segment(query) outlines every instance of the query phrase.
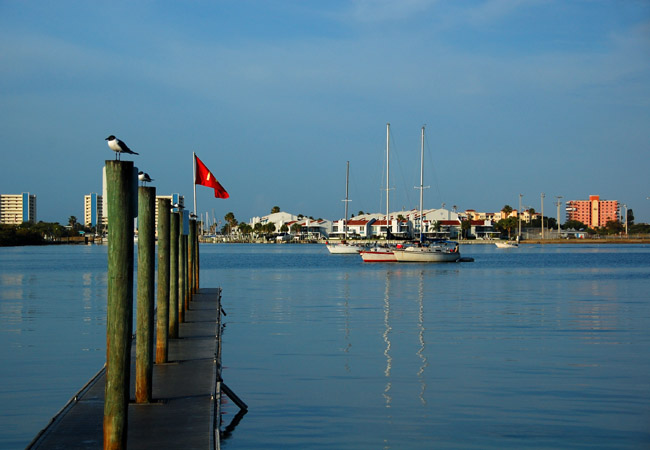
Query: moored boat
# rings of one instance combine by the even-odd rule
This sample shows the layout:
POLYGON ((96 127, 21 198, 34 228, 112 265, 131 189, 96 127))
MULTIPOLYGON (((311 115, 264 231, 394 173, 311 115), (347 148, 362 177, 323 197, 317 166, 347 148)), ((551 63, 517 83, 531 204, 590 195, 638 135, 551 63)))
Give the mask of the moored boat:
POLYGON ((423 164, 424 142, 424 125, 421 134, 421 149, 420 194, 420 240, 416 244, 402 248, 396 248, 393 252, 397 262, 410 262, 431 263, 456 262, 461 259, 458 243, 454 241, 442 240, 437 240, 426 243, 423 238, 423 192, 424 188, 423 183, 423 164))
POLYGON ((503 241, 501 242, 495 242, 495 246, 498 248, 517 248, 519 244, 513 241, 503 241))
POLYGON ((331 243, 327 242, 326 246, 328 250, 331 254, 359 254, 365 248, 358 244, 348 243, 344 241, 338 243, 331 243))
MULTIPOLYGON (((375 245, 375 246, 360 252, 363 262, 395 262, 397 261, 393 253, 393 248, 386 245, 375 245)), ((386 129, 386 208, 386 233, 387 239, 390 234, 391 222, 389 208, 389 194, 390 190, 389 185, 389 154, 390 148, 389 144, 390 140, 390 124, 387 122, 386 129)))
POLYGON ((395 257, 398 262, 458 262, 461 258, 457 242, 451 241, 440 241, 434 241, 428 244, 417 244, 401 249, 395 249, 393 252, 395 257))
POLYGON ((364 262, 398 262, 394 254, 394 249, 388 246, 380 247, 382 246, 377 246, 370 249, 359 252, 364 262))

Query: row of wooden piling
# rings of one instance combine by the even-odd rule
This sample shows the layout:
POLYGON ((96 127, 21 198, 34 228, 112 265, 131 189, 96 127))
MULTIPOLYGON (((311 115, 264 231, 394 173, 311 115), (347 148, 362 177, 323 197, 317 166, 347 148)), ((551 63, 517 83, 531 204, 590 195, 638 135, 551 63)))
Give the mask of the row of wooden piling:
MULTIPOLYGON (((178 338, 179 324, 183 322, 192 297, 199 288, 199 246, 196 220, 190 220, 187 231, 182 210, 172 207, 170 199, 157 198, 158 214, 158 284, 155 290, 156 244, 155 213, 156 187, 139 186, 137 196, 138 234, 138 254, 136 324, 136 368, 135 399, 137 403, 152 403, 152 379, 154 356, 154 322, 156 326, 155 364, 168 363, 168 339, 178 338), (157 296, 155 322, 154 320, 154 292, 157 296)), ((135 207, 134 189, 137 182, 132 161, 111 161, 106 161, 108 229, 108 288, 106 382, 103 428, 104 432, 104 449, 126 449, 130 378, 133 296, 134 248, 133 227, 135 207)))

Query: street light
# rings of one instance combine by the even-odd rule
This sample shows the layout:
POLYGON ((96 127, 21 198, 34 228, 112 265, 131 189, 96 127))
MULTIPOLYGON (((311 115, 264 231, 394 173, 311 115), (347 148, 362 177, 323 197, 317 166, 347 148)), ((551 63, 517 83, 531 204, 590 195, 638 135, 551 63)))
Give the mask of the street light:
POLYGON ((558 234, 558 238, 560 238, 561 231, 560 230, 560 211, 561 203, 560 199, 564 198, 561 196, 556 196, 557 202, 556 200, 557 212, 557 222, 558 234))

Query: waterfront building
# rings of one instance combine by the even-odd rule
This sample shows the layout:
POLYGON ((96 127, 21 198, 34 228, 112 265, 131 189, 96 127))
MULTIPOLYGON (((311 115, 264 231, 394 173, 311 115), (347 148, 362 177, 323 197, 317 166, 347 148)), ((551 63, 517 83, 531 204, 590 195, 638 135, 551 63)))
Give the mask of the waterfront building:
POLYGON ((178 193, 176 193, 169 195, 160 195, 156 196, 155 207, 155 232, 157 237, 158 223, 158 199, 169 199, 172 205, 178 204, 184 208, 184 197, 178 193))
POLYGON ((29 222, 36 223, 37 219, 36 208, 36 196, 27 192, 20 194, 0 194, 0 224, 19 225, 25 222, 29 222))
POLYGON ((566 202, 566 220, 575 220, 583 223, 589 227, 593 228, 598 227, 605 227, 608 221, 618 221, 620 213, 620 206, 618 201, 614 200, 600 200, 599 195, 590 195, 588 200, 571 200, 566 202))
POLYGON ((301 218, 303 219, 287 222, 284 224, 289 228, 289 232, 293 234, 300 239, 320 239, 324 238, 327 239, 332 231, 332 222, 328 220, 319 219, 301 218), (295 233, 291 232, 292 227, 297 224, 300 228, 300 233, 295 233))
POLYGON ((299 219, 299 217, 286 212, 278 212, 276 213, 272 213, 268 215, 260 217, 253 217, 249 222, 249 224, 253 229, 258 222, 263 226, 273 222, 276 232, 279 232, 282 226, 286 224, 293 223, 299 219))
POLYGON ((84 227, 96 227, 98 224, 107 225, 107 219, 103 213, 103 196, 96 193, 92 193, 84 196, 84 227))

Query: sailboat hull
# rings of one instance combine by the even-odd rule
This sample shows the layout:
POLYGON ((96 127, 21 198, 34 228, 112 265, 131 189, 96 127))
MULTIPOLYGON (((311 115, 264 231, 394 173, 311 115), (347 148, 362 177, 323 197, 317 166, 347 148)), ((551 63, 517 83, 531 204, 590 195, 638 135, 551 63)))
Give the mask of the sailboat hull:
POLYGON ((364 262, 397 262, 394 252, 391 250, 371 250, 359 252, 364 262))
POLYGON ((363 249, 363 247, 358 245, 353 244, 341 243, 334 244, 326 244, 328 251, 332 254, 359 254, 363 249))
POLYGON ((394 251, 394 256, 398 262, 434 263, 455 262, 459 261, 461 257, 459 252, 453 252, 438 248, 420 247, 410 247, 406 249, 398 249, 394 251))

